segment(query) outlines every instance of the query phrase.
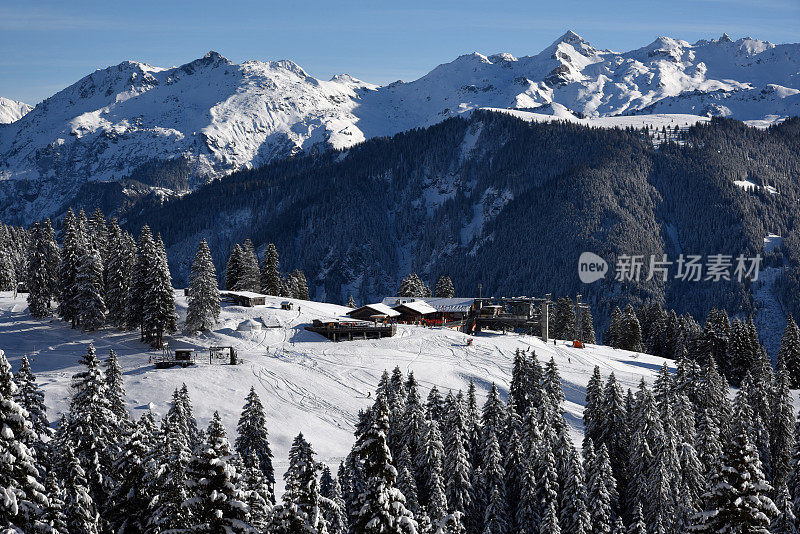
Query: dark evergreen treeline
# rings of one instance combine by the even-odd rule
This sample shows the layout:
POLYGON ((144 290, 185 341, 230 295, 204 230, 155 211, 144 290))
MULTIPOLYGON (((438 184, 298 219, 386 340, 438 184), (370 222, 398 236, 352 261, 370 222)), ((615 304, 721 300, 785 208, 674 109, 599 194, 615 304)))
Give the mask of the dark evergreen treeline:
POLYGON ((571 295, 582 292, 598 317, 608 317, 614 307, 656 301, 678 312, 704 316, 714 306, 732 313, 752 312, 750 286, 733 281, 714 283, 653 280, 622 284, 609 280, 581 286, 576 273, 577 255, 592 250, 613 264, 621 254, 668 255, 673 261, 678 254, 724 254, 753 256, 761 250, 767 232, 786 236, 784 257, 789 267, 779 283, 786 308, 797 313, 800 261, 796 236, 800 158, 800 120, 792 119, 763 131, 721 118, 680 133, 678 141, 653 145, 641 130, 595 129, 573 124, 530 124, 502 114, 475 111, 468 119, 456 118, 437 125, 363 143, 344 152, 330 152, 282 161, 257 169, 241 171, 157 208, 144 210, 127 223, 135 229, 146 223, 163 234, 171 254, 177 255, 175 279, 185 280, 190 256, 199 234, 208 238, 218 271, 235 243, 251 237, 256 249, 271 241, 277 245, 286 264, 308 274, 312 297, 344 303, 351 293, 359 303, 395 293, 396 283, 410 268, 431 286, 445 272, 451 277, 457 295, 473 296, 481 282, 485 295, 552 294, 571 295), (776 195, 762 189, 746 193, 732 181, 746 180, 778 190, 776 195))
POLYGON ((793 412, 789 376, 782 362, 774 371, 765 359, 747 372, 732 403, 727 382, 713 359, 680 357, 673 374, 664 364, 651 388, 643 380, 635 392, 624 391, 612 372, 605 380, 596 366, 585 392, 583 443, 580 452, 571 441, 558 368, 553 360, 541 365, 534 352, 516 351, 507 401, 494 384, 480 407, 475 386, 442 395, 434 385, 424 396, 413 374, 383 372, 372 407, 359 414, 354 446, 335 474, 316 460, 312 446, 300 433, 291 445, 283 498, 275 502, 273 469, 264 409, 254 389, 247 397, 232 446, 217 413, 204 431, 197 427, 186 387, 175 391, 169 411, 158 424, 149 411, 133 422, 125 409, 122 373, 113 351, 102 365, 92 346, 81 360, 84 370, 73 377, 74 396, 55 433, 49 429, 43 396, 25 359, 14 377, 5 356, 0 353, 0 413, 6 429, 0 436, 3 499, 0 503, 0 522, 9 532, 86 533, 125 532, 404 533, 535 534, 666 534, 735 532, 785 534, 796 532, 800 484, 800 442, 793 412))

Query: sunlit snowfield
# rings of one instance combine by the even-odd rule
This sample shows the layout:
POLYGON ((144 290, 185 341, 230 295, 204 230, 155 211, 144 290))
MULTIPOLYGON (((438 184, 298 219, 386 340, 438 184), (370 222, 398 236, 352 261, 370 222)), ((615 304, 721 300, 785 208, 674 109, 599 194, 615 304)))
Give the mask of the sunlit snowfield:
MULTIPOLYGON (((44 387, 50 420, 55 422, 69 404, 71 376, 80 369, 76 361, 93 342, 102 360, 114 348, 124 372, 128 408, 137 419, 149 407, 157 417, 167 412, 172 391, 186 382, 199 424, 205 427, 214 411, 219 411, 232 439, 244 399, 251 386, 255 387, 265 407, 279 484, 287 462, 288 449, 293 437, 302 431, 315 448, 319 459, 335 468, 353 444, 352 434, 358 411, 373 403, 374 391, 382 372, 398 366, 405 372, 413 371, 420 384, 423 400, 435 384, 444 396, 448 390, 466 389, 470 380, 475 380, 481 404, 493 381, 506 396, 516 348, 534 350, 541 364, 553 357, 558 365, 566 398, 565 416, 572 429, 573 439, 579 440, 582 433, 582 408, 586 386, 595 365, 599 365, 604 378, 613 371, 624 389, 636 387, 643 376, 650 383, 665 359, 601 346, 576 349, 561 341, 545 344, 537 337, 515 334, 483 333, 475 336, 471 347, 465 334, 451 330, 399 325, 396 337, 335 343, 302 328, 314 319, 340 317, 350 309, 336 305, 267 297, 267 305, 250 308, 224 305, 216 331, 193 337, 177 334, 168 340, 172 348, 200 348, 196 367, 155 369, 149 358, 160 353, 139 342, 138 332, 121 332, 108 328, 90 334, 74 330, 58 319, 37 320, 30 317, 24 295, 0 292, 0 343, 15 371, 23 355, 28 355, 39 383, 44 387), (206 346, 227 344, 236 348, 245 363, 237 366, 209 362, 206 346), (236 331, 240 323, 253 317, 268 326, 260 331, 236 331), (280 310, 280 302, 290 300, 295 304, 292 311, 280 310)), ((181 325, 187 308, 182 291, 175 294, 181 325)))

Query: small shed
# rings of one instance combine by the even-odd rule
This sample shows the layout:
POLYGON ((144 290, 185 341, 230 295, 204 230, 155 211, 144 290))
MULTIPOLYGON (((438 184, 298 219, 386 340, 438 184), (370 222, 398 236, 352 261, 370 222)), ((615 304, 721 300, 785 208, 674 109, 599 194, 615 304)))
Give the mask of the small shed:
POLYGON ((378 303, 374 304, 368 304, 350 311, 346 315, 352 318, 362 320, 389 319, 394 319, 400 317, 400 312, 397 311, 382 303, 378 303))
POLYGON ((412 323, 423 321, 427 316, 438 313, 436 309, 423 301, 414 301, 412 302, 404 302, 394 307, 394 310, 400 314, 399 320, 403 322, 412 323))
POLYGON ((224 301, 245 307, 251 307, 265 304, 266 295, 247 291, 224 291, 219 294, 224 301))
POLYGON ((291 311, 293 308, 293 303, 289 301, 283 301, 281 304, 281 309, 284 310, 291 311))
POLYGON ((260 322, 253 319, 248 319, 241 322, 237 327, 237 331, 258 331, 262 330, 263 326, 260 322))

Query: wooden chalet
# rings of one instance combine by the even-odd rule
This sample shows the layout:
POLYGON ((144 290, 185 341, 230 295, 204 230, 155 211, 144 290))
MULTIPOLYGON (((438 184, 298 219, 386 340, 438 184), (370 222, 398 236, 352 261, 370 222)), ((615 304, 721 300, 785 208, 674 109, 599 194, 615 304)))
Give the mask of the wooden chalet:
POLYGON ((221 291, 220 295, 223 301, 245 307, 251 307, 265 304, 266 295, 247 291, 221 291))
POLYGON ((355 309, 347 313, 348 316, 354 319, 369 321, 383 321, 395 319, 400 317, 400 313, 397 311, 382 303, 376 303, 374 304, 368 304, 355 309))
POLYGON ((427 318, 434 319, 438 311, 423 300, 416 300, 401 303, 392 309, 400 314, 397 321, 405 323, 419 324, 424 323, 427 318))
POLYGON ((439 297, 387 297, 383 299, 382 304, 395 309, 399 306, 408 303, 422 302, 434 309, 436 313, 425 315, 424 320, 425 324, 434 325, 446 325, 463 321, 475 308, 478 299, 462 297, 447 298, 439 297))

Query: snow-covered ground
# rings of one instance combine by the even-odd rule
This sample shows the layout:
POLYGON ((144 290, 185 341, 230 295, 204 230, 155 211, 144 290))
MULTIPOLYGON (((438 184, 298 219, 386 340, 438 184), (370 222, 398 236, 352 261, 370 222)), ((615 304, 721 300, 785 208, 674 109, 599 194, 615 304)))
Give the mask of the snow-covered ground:
MULTIPOLYGON (((605 378, 612 370, 624 387, 635 388, 642 377, 651 382, 665 359, 599 346, 575 349, 562 342, 546 344, 536 337, 513 334, 485 333, 475 336, 472 346, 467 345, 468 336, 456 331, 400 325, 394 338, 334 343, 303 328, 314 319, 339 317, 349 309, 340 306, 296 300, 292 311, 281 310, 282 298, 268 298, 267 305, 250 308, 225 305, 216 331, 193 337, 178 334, 169 340, 172 348, 193 347, 202 351, 196 367, 157 369, 148 361, 155 354, 139 341, 137 333, 106 329, 91 334, 76 331, 57 319, 37 320, 30 317, 24 297, 0 292, 0 345, 16 370, 23 355, 27 355, 44 390, 50 417, 54 422, 69 403, 71 377, 79 368, 77 361, 92 342, 103 359, 112 348, 118 353, 124 372, 128 408, 138 418, 149 406, 157 416, 166 413, 173 389, 187 383, 199 423, 205 426, 216 409, 233 436, 244 399, 250 387, 254 385, 264 404, 278 473, 284 472, 291 439, 302 430, 313 445, 321 460, 334 466, 346 455, 353 443, 352 432, 358 410, 369 406, 382 371, 399 366, 404 372, 414 371, 425 397, 434 383, 445 395, 448 389, 465 389, 471 379, 475 381, 482 401, 494 381, 505 395, 509 383, 515 349, 533 348, 542 364, 554 356, 561 373, 566 400, 566 416, 576 440, 580 438, 585 387, 595 365, 599 365, 605 378), (206 347, 213 345, 233 345, 244 359, 243 365, 209 364, 206 347), (271 327, 258 331, 236 331, 239 324, 250 318, 271 327)), ((185 315, 186 302, 181 292, 175 292, 181 324, 185 315)))

